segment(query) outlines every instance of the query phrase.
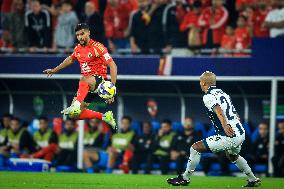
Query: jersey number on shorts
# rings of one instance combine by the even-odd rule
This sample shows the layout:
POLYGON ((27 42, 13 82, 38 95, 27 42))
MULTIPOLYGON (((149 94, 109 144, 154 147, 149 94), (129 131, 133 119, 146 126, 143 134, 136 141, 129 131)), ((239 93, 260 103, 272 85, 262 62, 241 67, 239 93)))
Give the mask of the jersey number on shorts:
POLYGON ((229 120, 233 120, 234 118, 234 114, 235 114, 237 113, 233 105, 231 107, 230 104, 227 100, 226 97, 222 96, 221 95, 220 100, 222 104, 225 103, 226 103, 227 106, 226 111, 226 116, 228 119, 229 120), (230 113, 233 113, 233 115, 230 115, 230 113))
MULTIPOLYGON (((217 141, 221 139, 221 137, 217 136, 215 139, 215 141, 217 141)), ((214 140, 214 137, 210 137, 209 140, 210 141, 214 140)))

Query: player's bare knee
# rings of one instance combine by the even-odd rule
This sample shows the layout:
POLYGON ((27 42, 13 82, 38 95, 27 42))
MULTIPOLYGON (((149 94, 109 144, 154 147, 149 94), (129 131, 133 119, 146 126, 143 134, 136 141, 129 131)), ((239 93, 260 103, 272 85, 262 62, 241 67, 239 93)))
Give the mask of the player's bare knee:
POLYGON ((234 155, 226 153, 226 155, 230 162, 235 163, 238 158, 239 155, 234 155))
POLYGON ((82 76, 84 77, 81 77, 80 81, 87 81, 88 80, 86 76, 82 76))
POLYGON ((195 143, 194 143, 192 147, 193 147, 193 149, 200 153, 208 151, 210 149, 207 149, 203 142, 204 141, 199 141, 195 143))
POLYGON ((197 151, 198 150, 198 146, 195 142, 191 147, 193 149, 197 151))
POLYGON ((198 152, 203 152, 204 151, 203 147, 204 149, 202 142, 200 141, 197 142, 192 145, 192 148, 198 152))

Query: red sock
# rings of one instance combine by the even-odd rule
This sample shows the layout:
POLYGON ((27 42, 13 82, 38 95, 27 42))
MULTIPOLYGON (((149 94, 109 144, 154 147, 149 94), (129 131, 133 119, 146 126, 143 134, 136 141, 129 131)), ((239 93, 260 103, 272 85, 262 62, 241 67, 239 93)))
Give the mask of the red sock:
POLYGON ((77 100, 81 103, 82 103, 87 95, 89 90, 89 86, 87 82, 85 81, 80 81, 79 84, 79 88, 78 88, 76 100, 77 100))
POLYGON ((79 119, 96 119, 94 118, 102 120, 103 113, 102 115, 102 113, 93 111, 88 109, 83 109, 81 113, 79 119))

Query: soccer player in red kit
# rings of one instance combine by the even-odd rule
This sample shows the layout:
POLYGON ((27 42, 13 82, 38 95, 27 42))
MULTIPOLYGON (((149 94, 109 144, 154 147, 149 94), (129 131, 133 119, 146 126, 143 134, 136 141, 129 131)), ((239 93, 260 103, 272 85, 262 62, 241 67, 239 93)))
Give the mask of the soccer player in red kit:
MULTIPOLYGON (((79 82, 79 86, 76 97, 74 99, 71 106, 61 112, 64 114, 69 115, 69 117, 76 119, 92 119, 96 118, 104 121, 114 128, 117 127, 111 111, 109 111, 104 114, 87 109, 84 100, 89 92, 90 91, 92 92, 96 90, 97 86, 105 79, 107 79, 107 67, 110 67, 111 82, 115 85, 117 78, 117 67, 115 63, 105 47, 100 43, 95 41, 90 38, 90 31, 89 26, 85 23, 81 23, 76 26, 75 31, 76 36, 79 42, 79 44, 74 48, 74 52, 69 56, 60 64, 54 68, 42 71, 47 74, 49 77, 72 64, 77 60, 80 64, 82 77, 79 82)), ((106 101, 107 103, 111 103, 114 101, 114 97, 106 101)))

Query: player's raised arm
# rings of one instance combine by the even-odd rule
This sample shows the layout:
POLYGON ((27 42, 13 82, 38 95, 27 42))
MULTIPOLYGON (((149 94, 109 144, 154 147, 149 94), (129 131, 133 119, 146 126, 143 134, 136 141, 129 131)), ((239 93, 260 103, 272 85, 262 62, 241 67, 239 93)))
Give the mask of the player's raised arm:
POLYGON ((112 61, 108 63, 108 67, 110 68, 111 82, 115 85, 116 84, 117 76, 117 67, 114 61, 112 61))
POLYGON ((213 109, 217 116, 220 121, 221 124, 226 134, 226 135, 231 137, 235 134, 234 131, 229 124, 228 124, 223 111, 219 105, 217 105, 219 104, 215 105, 213 109))
POLYGON ((54 74, 67 67, 74 63, 74 60, 70 57, 72 56, 68 56, 63 62, 54 68, 50 69, 47 69, 42 72, 45 73, 46 73, 48 77, 50 77, 54 74))

